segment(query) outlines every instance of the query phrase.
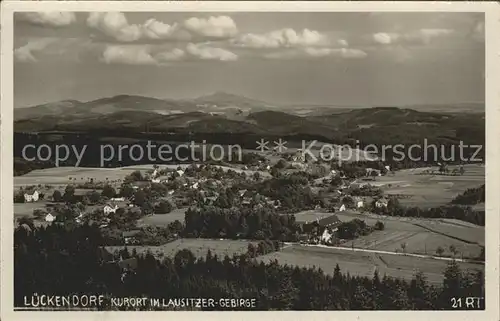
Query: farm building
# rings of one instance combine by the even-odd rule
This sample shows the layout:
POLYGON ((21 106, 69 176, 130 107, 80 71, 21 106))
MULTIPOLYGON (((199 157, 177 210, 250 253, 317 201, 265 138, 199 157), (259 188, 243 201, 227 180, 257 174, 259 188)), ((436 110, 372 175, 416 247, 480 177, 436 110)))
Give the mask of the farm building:
POLYGON ((366 168, 366 176, 381 176, 381 171, 377 169, 370 168, 366 168))
POLYGON ((364 207, 364 202, 363 198, 359 197, 353 197, 354 203, 356 207, 356 208, 360 208, 364 207))
POLYGON ((103 209, 104 213, 105 214, 107 215, 111 213, 116 213, 116 211, 119 207, 116 205, 112 206, 114 205, 106 204, 108 205, 105 205, 103 209))
POLYGON ((52 222, 54 221, 56 217, 49 213, 45 216, 45 221, 48 222, 52 222))
POLYGON ((322 218, 321 219, 317 219, 313 221, 304 222, 303 225, 304 230, 308 230, 315 227, 328 228, 334 228, 339 225, 342 221, 338 218, 338 216, 333 214, 322 218))
POLYGON ((346 208, 345 204, 342 204, 338 211, 345 211, 346 209, 346 208))
POLYGON ((325 227, 334 227, 338 225, 343 222, 337 217, 339 216, 336 215, 330 215, 330 216, 320 219, 316 221, 320 226, 325 227))
POLYGON ((375 202, 375 206, 378 208, 383 208, 387 207, 388 203, 388 200, 386 198, 382 198, 380 199, 375 202))
POLYGON ((24 196, 24 200, 26 203, 33 202, 37 202, 39 199, 39 195, 38 191, 34 191, 33 194, 25 193, 24 196))

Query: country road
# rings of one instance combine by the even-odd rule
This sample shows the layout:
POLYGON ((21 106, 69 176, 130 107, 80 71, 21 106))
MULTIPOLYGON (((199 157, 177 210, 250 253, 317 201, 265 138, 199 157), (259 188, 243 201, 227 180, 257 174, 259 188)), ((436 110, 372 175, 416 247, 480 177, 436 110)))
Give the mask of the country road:
POLYGON ((285 246, 297 245, 302 246, 323 248, 340 250, 349 251, 368 252, 369 253, 380 254, 397 255, 414 257, 428 259, 434 259, 438 260, 451 261, 455 260, 456 262, 471 263, 475 263, 484 264, 484 262, 475 260, 462 259, 458 258, 442 257, 435 256, 410 253, 406 253, 387 251, 369 249, 353 248, 349 247, 329 246, 321 244, 303 244, 297 243, 285 242, 285 246))

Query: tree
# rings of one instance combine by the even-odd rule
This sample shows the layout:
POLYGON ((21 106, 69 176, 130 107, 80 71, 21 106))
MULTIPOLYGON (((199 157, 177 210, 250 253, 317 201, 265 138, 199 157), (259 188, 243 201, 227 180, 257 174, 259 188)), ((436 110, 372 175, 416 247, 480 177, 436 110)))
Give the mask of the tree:
POLYGON ((452 254, 454 258, 455 256, 458 252, 455 246, 454 245, 450 245, 449 248, 449 249, 452 254))
POLYGON ((126 184, 122 184, 120 188, 120 194, 122 197, 129 198, 133 196, 134 194, 134 189, 131 184, 124 183, 126 184))
POLYGON ((401 248, 403 252, 404 253, 405 253, 406 245, 406 243, 404 242, 400 244, 401 248))
POLYGON ((52 197, 54 202, 62 202, 63 200, 63 198, 61 192, 59 190, 55 190, 53 193, 52 197))
POLYGON ((155 214, 167 214, 171 212, 173 208, 172 204, 170 202, 166 201, 161 201, 156 205, 155 210, 155 214))
POLYGON ((99 203, 101 196, 98 192, 94 190, 89 193, 88 194, 88 198, 90 203, 95 204, 99 203))
POLYGON ((375 229, 378 230, 384 230, 385 226, 383 222, 379 221, 377 221, 375 225, 375 229))
POLYGON ((14 203, 23 203, 25 202, 24 195, 24 191, 25 190, 21 189, 16 193, 15 192, 14 199, 14 203))
POLYGON ((34 209, 33 212, 33 216, 38 219, 40 219, 45 216, 46 212, 44 210, 40 209, 34 209))
POLYGON ((24 224, 25 224, 33 231, 35 230, 35 226, 33 220, 33 218, 26 216, 22 216, 22 217, 18 219, 18 225, 20 226, 24 224))
POLYGON ((63 196, 63 200, 66 202, 70 203, 74 202, 75 198, 75 187, 72 185, 67 185, 63 196))
POLYGON ((287 166, 287 162, 285 160, 281 159, 275 164, 275 166, 274 167, 278 169, 283 169, 287 166))
POLYGON ((112 198, 115 197, 116 193, 115 189, 110 185, 108 184, 106 184, 103 188, 101 195, 108 198, 112 198))
POLYGON ((460 297, 464 289, 462 287, 462 273, 459 266, 457 262, 453 259, 452 261, 448 263, 447 267, 444 272, 443 288, 442 297, 443 295, 442 302, 450 302, 450 297, 460 297))
POLYGON ((444 254, 444 250, 441 246, 437 246, 439 247, 436 249, 436 252, 438 256, 442 256, 443 252, 444 254))
POLYGON ((134 197, 134 204, 138 206, 143 206, 146 201, 147 197, 145 192, 143 190, 139 190, 135 192, 134 197))

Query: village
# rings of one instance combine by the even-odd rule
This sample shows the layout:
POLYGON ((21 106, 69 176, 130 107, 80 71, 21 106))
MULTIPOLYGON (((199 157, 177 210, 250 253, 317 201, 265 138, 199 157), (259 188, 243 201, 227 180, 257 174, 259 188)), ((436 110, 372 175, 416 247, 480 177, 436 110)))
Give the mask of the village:
MULTIPOLYGON (((281 245, 273 253, 260 256, 262 260, 306 246, 324 246, 343 251, 332 263, 344 260, 344 251, 360 249, 373 252, 377 256, 377 251, 414 256, 423 255, 427 258, 443 258, 460 257, 464 262, 479 260, 484 251, 484 227, 454 225, 444 221, 423 206, 419 215, 411 214, 416 209, 403 206, 405 195, 391 192, 390 186, 399 190, 403 184, 391 186, 405 170, 391 171, 391 166, 380 162, 367 162, 349 163, 340 166, 334 162, 311 161, 296 153, 282 154, 278 159, 255 153, 245 157, 246 164, 208 164, 144 165, 104 170, 59 168, 39 170, 21 177, 14 196, 15 216, 18 224, 28 229, 35 226, 54 224, 68 227, 86 224, 99 226, 104 236, 107 248, 119 253, 121 247, 132 246, 140 252, 152 251, 161 256, 184 247, 201 250, 201 256, 208 250, 229 254, 248 250, 244 244, 272 239, 280 241, 281 245), (207 245, 209 240, 215 240, 211 247, 207 245), (474 240, 467 239, 468 233, 474 240)), ((424 168, 413 172, 411 177, 420 178, 425 175, 434 177, 440 175, 458 180, 457 174, 447 175, 445 170, 424 168)), ((474 218, 477 213, 467 208, 461 209, 453 208, 454 215, 474 218)), ((448 213, 444 209, 443 217, 454 218, 448 213)), ((289 262, 300 264, 311 264, 314 260, 306 262, 289 262)), ((406 275, 412 276, 413 267, 406 275)), ((474 167, 466 167, 469 173, 474 167)), ((361 268, 360 273, 369 273, 361 268)))

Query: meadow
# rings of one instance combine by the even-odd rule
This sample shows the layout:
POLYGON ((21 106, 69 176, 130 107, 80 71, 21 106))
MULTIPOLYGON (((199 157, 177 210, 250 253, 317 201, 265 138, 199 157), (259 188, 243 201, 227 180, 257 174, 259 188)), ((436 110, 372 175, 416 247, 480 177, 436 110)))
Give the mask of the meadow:
POLYGON ((148 251, 156 257, 160 258, 167 257, 174 257, 177 252, 185 249, 189 250, 197 257, 205 257, 209 250, 211 251, 213 255, 218 255, 220 257, 227 255, 231 257, 235 254, 242 254, 247 252, 249 242, 255 245, 259 242, 254 241, 236 240, 197 239, 180 239, 158 246, 108 246, 104 247, 110 252, 113 253, 127 247, 130 253, 135 249, 138 254, 144 254, 148 251))
MULTIPOLYGON (((426 276, 429 282, 437 284, 442 282, 443 278, 442 274, 449 261, 427 258, 419 258, 401 255, 381 254, 340 249, 334 248, 313 246, 289 245, 278 252, 274 252, 257 258, 259 261, 268 262, 276 260, 281 264, 312 268, 312 267, 321 268, 326 274, 332 274, 337 263, 343 273, 348 272, 352 275, 372 277, 376 269, 381 277, 384 275, 403 278, 410 281, 417 271, 423 272, 426 276)), ((458 263, 462 269, 475 269, 484 270, 484 265, 468 263, 458 263)))

